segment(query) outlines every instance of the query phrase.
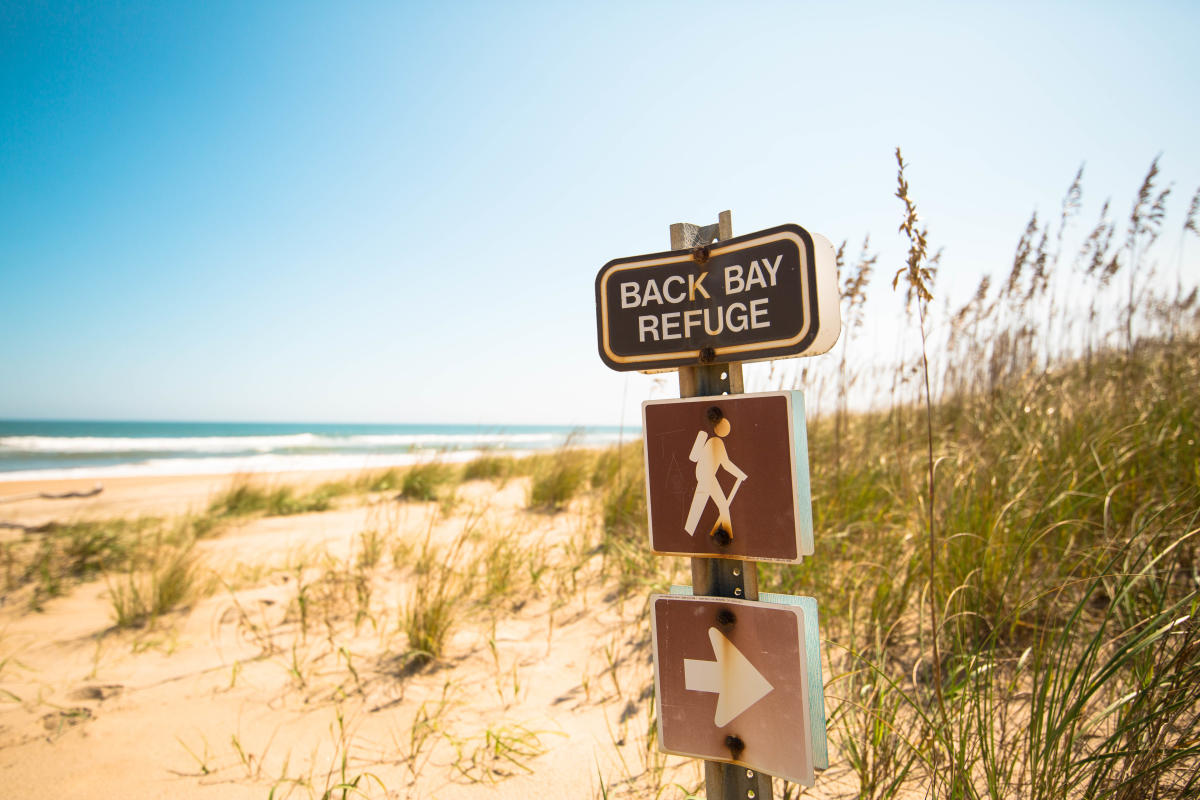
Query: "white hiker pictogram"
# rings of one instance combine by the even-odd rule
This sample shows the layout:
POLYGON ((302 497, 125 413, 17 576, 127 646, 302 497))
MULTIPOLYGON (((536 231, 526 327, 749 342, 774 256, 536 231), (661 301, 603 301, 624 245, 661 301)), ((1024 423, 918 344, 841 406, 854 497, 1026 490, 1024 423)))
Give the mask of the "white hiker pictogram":
POLYGON ((717 506, 718 518, 710 534, 721 537, 722 530, 727 541, 732 539, 733 533, 730 517, 730 506, 740 486, 748 477, 728 456, 723 439, 731 432, 731 422, 714 406, 708 413, 708 418, 712 426, 714 435, 710 437, 704 430, 698 432, 689 456, 690 461, 696 462, 696 487, 684 528, 690 537, 694 534, 699 520, 710 500, 717 506), (734 475, 735 482, 727 496, 718 481, 718 472, 722 468, 734 475))

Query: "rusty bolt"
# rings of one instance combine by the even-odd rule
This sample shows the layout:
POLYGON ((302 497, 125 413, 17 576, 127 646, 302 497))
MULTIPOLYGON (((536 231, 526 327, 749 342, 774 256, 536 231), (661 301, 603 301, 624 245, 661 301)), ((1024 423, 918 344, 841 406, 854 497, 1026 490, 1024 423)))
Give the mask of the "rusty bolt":
POLYGON ((736 621, 736 615, 729 608, 721 608, 716 615, 716 621, 719 627, 726 630, 733 626, 736 621))
POLYGON ((723 525, 716 528, 712 534, 712 538, 715 544, 721 547, 726 547, 731 543, 732 537, 729 531, 723 525))
POLYGON ((737 758, 745 748, 745 743, 738 735, 728 735, 725 739, 725 745, 731 752, 734 758, 737 758))
POLYGON ((695 263, 699 265, 703 265, 710 259, 710 246, 704 245, 692 249, 691 254, 695 263))
POLYGON ((710 424, 715 425, 724 417, 723 412, 720 407, 715 405, 708 408, 706 412, 706 416, 710 424))
POLYGON ((710 346, 703 346, 699 352, 699 359, 702 364, 714 363, 716 357, 715 350, 710 346))

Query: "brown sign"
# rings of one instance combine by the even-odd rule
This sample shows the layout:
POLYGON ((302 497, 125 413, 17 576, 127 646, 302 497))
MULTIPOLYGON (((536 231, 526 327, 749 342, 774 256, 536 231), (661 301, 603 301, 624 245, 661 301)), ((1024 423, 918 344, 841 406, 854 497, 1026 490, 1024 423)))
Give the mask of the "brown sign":
POLYGON ((794 391, 643 402, 643 428, 647 482, 647 499, 651 549, 660 554, 734 558, 795 563, 814 551, 803 395, 794 391))
POLYGON ((659 746, 664 752, 737 764, 811 787, 815 779, 804 633, 804 611, 799 607, 716 598, 652 595, 652 628, 659 723, 659 746))
POLYGON ((824 353, 834 344, 840 332, 840 310, 834 250, 829 241, 794 224, 789 224, 718 242, 699 251, 682 250, 618 259, 605 264, 596 279, 597 326, 600 358, 611 368, 619 371, 668 369, 701 363, 761 360, 824 353))

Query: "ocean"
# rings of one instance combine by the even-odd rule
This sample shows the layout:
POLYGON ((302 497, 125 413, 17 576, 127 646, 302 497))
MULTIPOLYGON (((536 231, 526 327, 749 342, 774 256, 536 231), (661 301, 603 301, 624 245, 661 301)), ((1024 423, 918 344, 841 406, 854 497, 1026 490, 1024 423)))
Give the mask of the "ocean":
POLYGON ((583 446, 604 446, 641 435, 639 431, 609 427, 574 428, 565 426, 497 425, 341 424, 73 421, 0 420, 0 481, 323 470, 359 470, 404 465, 435 458, 462 462, 485 450, 517 454, 560 447, 568 440, 583 446))

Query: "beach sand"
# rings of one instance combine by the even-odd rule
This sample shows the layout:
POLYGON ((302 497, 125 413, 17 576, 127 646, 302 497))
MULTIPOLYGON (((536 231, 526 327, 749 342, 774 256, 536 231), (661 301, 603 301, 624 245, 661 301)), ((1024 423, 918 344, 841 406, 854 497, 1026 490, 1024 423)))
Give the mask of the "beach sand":
MULTIPOLYGON (((210 798, 321 797, 337 785, 354 785, 358 797, 601 797, 645 796, 674 783, 694 790, 702 780, 699 762, 660 755, 652 742, 652 672, 644 586, 620 594, 597 547, 601 531, 595 499, 582 496, 557 515, 527 511, 527 479, 461 484, 453 503, 405 502, 386 494, 347 494, 325 512, 232 520, 195 544, 204 595, 142 627, 116 628, 112 597, 130 579, 112 573, 64 582, 60 596, 45 598, 31 611, 36 577, 24 581, 11 553, 28 552, 46 532, 0 529, 8 557, 8 583, 0 610, 0 782, 6 797, 52 794, 59 798, 210 798), (437 589, 421 579, 450 563, 458 576, 459 610, 440 657, 416 669, 400 618, 413 597, 428 599, 437 589)), ((201 512, 231 483, 230 475, 106 480, 101 494, 77 500, 11 499, 27 493, 88 490, 94 481, 0 484, 0 521, 31 527, 113 518, 177 520, 201 512)), ((265 485, 312 486, 339 475, 304 473, 255 478, 265 485)))

